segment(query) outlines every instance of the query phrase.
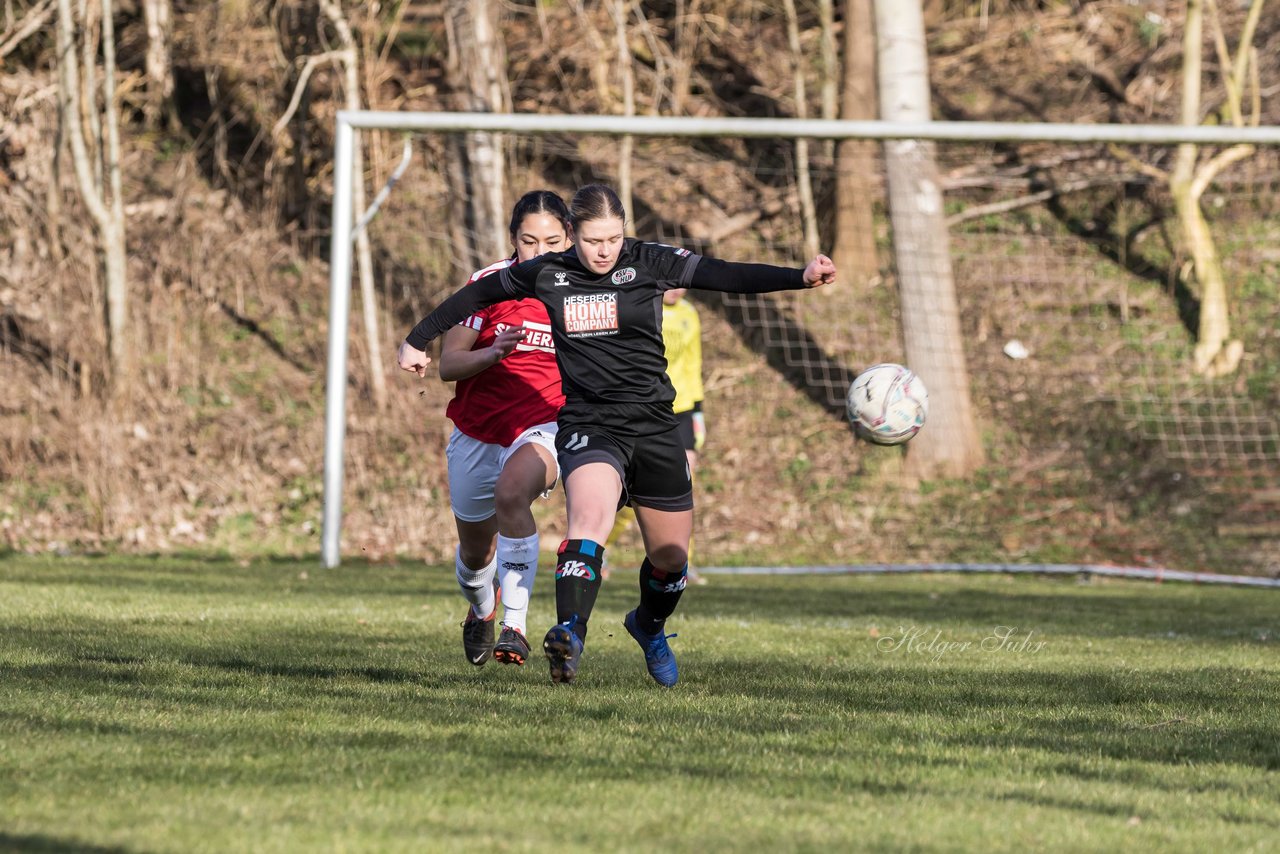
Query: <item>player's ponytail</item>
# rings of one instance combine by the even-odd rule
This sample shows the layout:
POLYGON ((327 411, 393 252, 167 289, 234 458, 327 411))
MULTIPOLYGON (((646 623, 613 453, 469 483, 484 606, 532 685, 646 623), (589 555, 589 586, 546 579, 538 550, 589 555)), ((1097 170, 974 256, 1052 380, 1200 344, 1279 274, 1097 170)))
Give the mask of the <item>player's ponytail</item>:
POLYGON ((575 194, 570 205, 570 222, 575 226, 585 222, 612 218, 616 218, 625 222, 626 218, 625 210, 618 196, 612 188, 601 184, 592 184, 580 188, 575 194))
POLYGON ((514 207, 509 227, 509 233, 513 243, 525 218, 531 215, 545 214, 556 218, 565 229, 567 235, 570 231, 570 213, 561 197, 550 190, 535 190, 527 193, 518 200, 514 207))

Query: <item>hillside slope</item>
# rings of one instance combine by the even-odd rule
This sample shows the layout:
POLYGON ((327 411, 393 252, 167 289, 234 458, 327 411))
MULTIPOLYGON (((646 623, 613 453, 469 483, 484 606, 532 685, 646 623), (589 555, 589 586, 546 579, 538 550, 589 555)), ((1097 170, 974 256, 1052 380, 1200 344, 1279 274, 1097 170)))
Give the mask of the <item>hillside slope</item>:
MULTIPOLYGON (((303 59, 333 36, 306 4, 207 4, 175 3, 177 90, 172 125, 159 130, 142 124, 134 78, 126 75, 126 190, 139 381, 118 404, 104 404, 100 291, 93 236, 64 162, 57 175, 50 141, 57 138, 49 37, 34 36, 7 58, 0 98, 0 544, 17 550, 225 550, 235 554, 318 552, 327 324, 327 227, 332 117, 339 99, 337 75, 320 65, 286 132, 272 132, 290 104, 303 59)), ((1267 525, 1280 484, 1275 414, 1280 407, 1280 270, 1274 221, 1279 185, 1274 152, 1262 152, 1222 181, 1216 216, 1250 358, 1235 381, 1205 389, 1179 367, 1192 342, 1167 271, 1177 271, 1161 188, 1130 179, 955 227, 953 250, 976 397, 992 465, 969 483, 910 484, 901 479, 896 452, 854 443, 828 391, 803 385, 806 370, 739 305, 703 300, 711 437, 700 482, 696 545, 702 563, 990 560, 1150 563, 1233 571, 1280 572, 1280 547, 1267 525), (1013 335, 1038 344, 1038 358, 1011 364, 1000 348, 1013 335), (1217 455, 1203 448, 1257 426, 1258 441, 1217 455), (1175 417, 1143 408, 1151 398, 1210 408, 1175 417)), ((454 545, 443 470, 448 385, 393 376, 390 409, 376 413, 369 400, 369 359, 388 364, 403 331, 452 284, 442 140, 415 139, 415 164, 372 229, 382 304, 382 352, 369 354, 353 321, 344 554, 444 560, 454 545)), ((929 22, 935 106, 948 119, 1169 122, 1177 115, 1178 23, 1173 3, 1086 2, 1028 13, 1002 3, 986 18, 936 14, 929 22)), ((682 243, 745 212, 775 211, 705 250, 789 263, 798 245, 787 144, 723 140, 704 143, 639 142, 636 158, 638 233, 682 243)), ((794 115, 784 24, 767 3, 706 4, 686 112, 693 115, 794 115)), ((504 22, 515 110, 613 112, 615 92, 595 86, 582 22, 565 6, 511 7, 504 22)), ((981 146, 940 151, 950 202, 962 207, 1125 168, 1104 148, 981 146)), ((450 106, 442 21, 428 12, 418 17, 351 20, 378 64, 366 74, 367 98, 378 109, 431 110, 450 106)), ((882 281, 784 309, 846 370, 901 354, 886 226, 881 225, 882 281)), ((545 184, 568 192, 585 180, 616 180, 614 148, 555 138, 518 141, 513 185, 545 184)), ((1272 16, 1257 36, 1264 90, 1280 80, 1280 22, 1272 16)), ((118 22, 125 71, 139 68, 145 35, 127 11, 118 22)), ((374 134, 370 173, 378 185, 395 163, 399 140, 374 134)), ((638 112, 651 108, 657 66, 640 63, 638 112)), ((562 498, 541 507, 546 546, 559 538, 562 498)), ((674 24, 654 14, 650 36, 670 39, 674 24)), ((1280 123, 1276 98, 1265 98, 1263 122, 1280 123)), ((804 20, 806 45, 816 39, 816 21, 804 20)))

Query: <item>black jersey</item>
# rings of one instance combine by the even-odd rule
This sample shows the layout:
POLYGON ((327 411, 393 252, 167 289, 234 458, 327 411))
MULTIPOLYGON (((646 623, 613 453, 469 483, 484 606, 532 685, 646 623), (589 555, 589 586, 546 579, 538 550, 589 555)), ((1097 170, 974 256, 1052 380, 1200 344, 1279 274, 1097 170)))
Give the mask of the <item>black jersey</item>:
POLYGON ((584 266, 574 248, 562 253, 549 253, 483 277, 452 295, 414 328, 406 340, 418 349, 479 308, 505 299, 534 296, 548 309, 566 400, 590 403, 671 403, 675 393, 668 378, 662 330, 662 293, 672 288, 687 287, 746 293, 755 293, 805 287, 800 270, 757 264, 733 264, 706 258, 684 249, 626 238, 617 262, 608 273, 598 274, 584 266))
POLYGON ((626 238, 614 268, 603 276, 586 268, 574 251, 542 256, 507 272, 503 286, 514 294, 537 297, 547 308, 557 346, 565 348, 562 354, 557 350, 565 398, 594 403, 671 403, 675 391, 666 374, 666 361, 662 330, 662 293, 670 288, 687 286, 701 257, 683 249, 626 238))

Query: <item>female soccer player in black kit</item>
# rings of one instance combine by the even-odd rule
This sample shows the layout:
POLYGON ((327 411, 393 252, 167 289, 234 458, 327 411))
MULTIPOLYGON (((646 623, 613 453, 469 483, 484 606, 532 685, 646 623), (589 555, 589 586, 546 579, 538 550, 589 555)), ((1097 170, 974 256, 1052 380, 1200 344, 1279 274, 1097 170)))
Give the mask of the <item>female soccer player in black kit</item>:
POLYGON ((674 686, 679 673, 663 627, 685 589, 688 547, 692 530, 692 483, 672 406, 674 391, 667 376, 661 325, 663 292, 680 287, 740 293, 759 293, 819 286, 835 281, 836 270, 830 258, 818 254, 803 270, 760 264, 734 263, 699 256, 687 250, 624 237, 625 212, 614 190, 602 185, 589 185, 576 192, 569 210, 575 246, 569 251, 544 255, 480 278, 450 296, 411 331, 399 352, 400 367, 413 371, 426 366, 428 343, 483 306, 513 298, 536 297, 548 308, 566 402, 559 414, 556 448, 563 475, 568 517, 567 539, 559 546, 556 573, 557 624, 546 633, 543 646, 554 684, 574 682, 601 578, 604 544, 619 506, 633 505, 647 554, 640 569, 640 604, 623 619, 625 628, 643 649, 649 674, 662 686, 674 686))

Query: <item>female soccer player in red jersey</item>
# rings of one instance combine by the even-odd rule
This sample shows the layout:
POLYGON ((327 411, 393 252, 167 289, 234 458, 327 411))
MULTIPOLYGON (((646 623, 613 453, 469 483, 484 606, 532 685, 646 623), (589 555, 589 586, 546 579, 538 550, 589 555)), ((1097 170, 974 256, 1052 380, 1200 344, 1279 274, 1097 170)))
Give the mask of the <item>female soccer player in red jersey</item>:
POLYGON ((666 372, 661 304, 664 291, 683 287, 743 293, 756 293, 821 286, 835 281, 836 269, 828 256, 818 255, 802 270, 705 258, 687 250, 625 238, 625 212, 615 192, 600 184, 580 188, 570 205, 574 244, 571 251, 550 253, 479 278, 444 301, 409 333, 399 355, 402 368, 425 371, 427 343, 477 308, 515 297, 535 297, 548 308, 566 400, 558 418, 557 452, 564 476, 568 515, 567 538, 559 548, 556 576, 557 621, 542 641, 554 682, 565 683, 576 679, 588 621, 598 593, 605 540, 621 504, 634 506, 645 547, 638 605, 622 622, 642 649, 650 676, 662 686, 675 685, 679 672, 663 628, 685 588, 688 548, 692 527, 692 484, 672 403, 675 394, 666 372))
MULTIPOLYGON (((537 299, 521 298, 504 300, 474 312, 444 334, 440 359, 440 379, 457 383, 454 397, 445 412, 455 425, 447 450, 451 504, 459 537, 455 563, 460 590, 471 605, 462 626, 464 653, 473 665, 483 665, 492 657, 504 663, 524 664, 530 648, 526 638, 527 610, 539 559, 539 535, 530 505, 540 495, 547 496, 559 477, 554 444, 557 413, 564 401, 547 311, 537 299), (495 645, 494 623, 499 597, 504 610, 501 632, 495 645)), ((568 210, 559 195, 543 190, 528 193, 515 204, 509 228, 515 254, 475 273, 470 281, 542 254, 570 248, 568 210)))

